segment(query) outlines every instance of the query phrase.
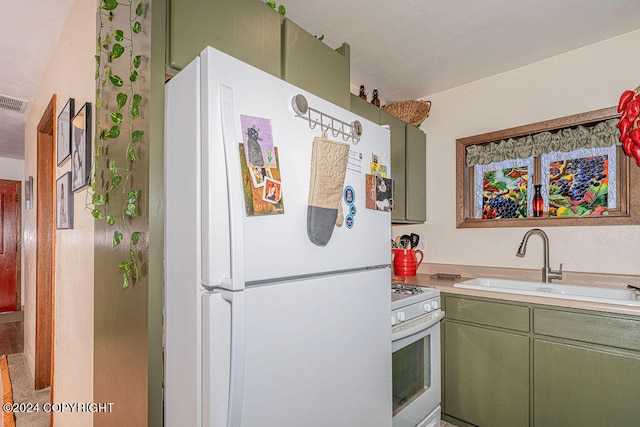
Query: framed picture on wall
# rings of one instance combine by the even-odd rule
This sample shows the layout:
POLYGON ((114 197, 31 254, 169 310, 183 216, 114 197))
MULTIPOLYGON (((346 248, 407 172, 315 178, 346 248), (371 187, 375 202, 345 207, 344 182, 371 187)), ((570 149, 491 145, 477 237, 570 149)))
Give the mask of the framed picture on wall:
POLYGON ((32 205, 33 185, 33 176, 29 176, 27 180, 25 180, 25 209, 29 210, 32 209, 33 203, 32 205))
POLYGON ((91 103, 87 102, 78 110, 71 122, 72 126, 71 143, 71 152, 72 164, 71 168, 72 174, 72 191, 75 192, 88 186, 89 184, 89 179, 91 160, 91 103))
POLYGON ((57 135, 56 139, 57 155, 57 165, 60 166, 71 156, 71 120, 74 115, 74 99, 70 98, 60 113, 57 118, 57 135))
POLYGON ((71 183, 72 177, 71 172, 67 172, 56 181, 56 229, 73 229, 73 194, 71 190, 71 183))

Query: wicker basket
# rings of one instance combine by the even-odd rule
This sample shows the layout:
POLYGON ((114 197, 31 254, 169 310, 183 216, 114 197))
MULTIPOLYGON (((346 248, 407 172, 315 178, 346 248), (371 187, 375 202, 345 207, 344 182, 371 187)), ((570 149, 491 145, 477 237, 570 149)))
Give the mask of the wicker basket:
POLYGON ((418 126, 428 117, 431 106, 431 101, 411 100, 413 101, 406 101, 387 104, 382 107, 385 111, 407 123, 414 126, 418 126))

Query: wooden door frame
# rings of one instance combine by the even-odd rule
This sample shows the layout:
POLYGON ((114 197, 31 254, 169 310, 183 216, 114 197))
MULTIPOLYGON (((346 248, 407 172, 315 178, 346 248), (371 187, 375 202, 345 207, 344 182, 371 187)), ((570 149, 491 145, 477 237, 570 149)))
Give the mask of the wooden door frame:
POLYGON ((16 281, 15 285, 16 299, 16 311, 22 311, 21 300, 21 269, 22 227, 22 182, 20 181, 0 179, 0 184, 16 185, 16 190, 17 198, 16 202, 17 206, 16 212, 17 216, 16 220, 17 224, 16 240, 17 242, 16 255, 16 281))
POLYGON ((55 219, 55 200, 56 158, 55 141, 57 116, 56 111, 57 96, 54 93, 37 126, 37 161, 36 246, 36 280, 35 293, 36 297, 35 354, 35 368, 34 377, 35 389, 41 389, 51 386, 51 398, 53 398, 53 364, 55 277, 55 240, 56 236, 55 219))

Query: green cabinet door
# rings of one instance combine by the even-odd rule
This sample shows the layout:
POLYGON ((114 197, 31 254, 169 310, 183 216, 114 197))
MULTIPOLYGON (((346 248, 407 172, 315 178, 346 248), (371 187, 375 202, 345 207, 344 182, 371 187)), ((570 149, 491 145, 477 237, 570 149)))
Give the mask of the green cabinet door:
POLYGON ((485 427, 512 427, 529 425, 529 338, 527 336, 448 321, 444 321, 443 380, 443 413, 471 424, 485 427))
POLYGON ((406 172, 405 176, 406 186, 406 216, 405 220, 409 222, 422 223, 426 221, 426 135, 419 129, 410 125, 406 125, 406 172))
POLYGON ((394 180, 394 206, 392 214, 392 222, 397 224, 418 223, 424 223, 426 219, 426 135, 419 129, 407 124, 384 110, 379 109, 379 124, 390 126, 391 140, 391 176, 394 180))
POLYGON ((180 70, 193 60, 206 46, 211 46, 252 65, 277 77, 281 77, 281 24, 284 17, 262 2, 257 0, 168 0, 167 36, 168 66, 175 70, 180 70))
POLYGON ((316 95, 348 110, 350 106, 350 50, 349 45, 345 43, 338 49, 334 50, 314 36, 310 34, 288 19, 284 19, 282 27, 282 78, 287 81, 316 95))
POLYGON ((639 357, 619 352, 609 351, 536 339, 533 345, 534 425, 540 427, 566 426, 593 427, 609 426, 622 427, 640 426, 640 361, 639 357))
POLYGON ((383 110, 379 110, 379 120, 381 125, 387 125, 390 127, 391 147, 391 177, 394 181, 393 207, 392 216, 392 222, 404 221, 406 218, 406 181, 405 177, 406 171, 406 144, 405 123, 401 120, 383 110))
POLYGON ((350 111, 379 125, 380 113, 381 109, 368 102, 356 95, 350 93, 350 111))

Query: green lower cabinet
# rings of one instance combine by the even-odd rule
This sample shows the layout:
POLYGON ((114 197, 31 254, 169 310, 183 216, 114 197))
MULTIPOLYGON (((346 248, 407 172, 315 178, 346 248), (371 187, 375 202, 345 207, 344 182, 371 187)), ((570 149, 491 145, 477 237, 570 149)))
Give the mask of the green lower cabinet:
POLYGON ((477 426, 496 427, 506 427, 529 426, 530 387, 529 383, 530 353, 528 336, 449 321, 444 321, 444 337, 443 412, 447 415, 477 426))
POLYGON ((593 427, 611 426, 613 427, 636 426, 640 425, 640 359, 636 356, 623 353, 605 351, 580 346, 535 339, 533 346, 534 350, 533 362, 533 404, 534 425, 541 427, 566 426, 593 427))
POLYGON ((451 295, 442 293, 445 317, 443 324, 443 416, 451 421, 460 420, 459 425, 469 425, 493 427, 507 426, 564 427, 613 427, 640 426, 640 341, 638 337, 640 317, 592 311, 504 301, 478 297, 451 295))

